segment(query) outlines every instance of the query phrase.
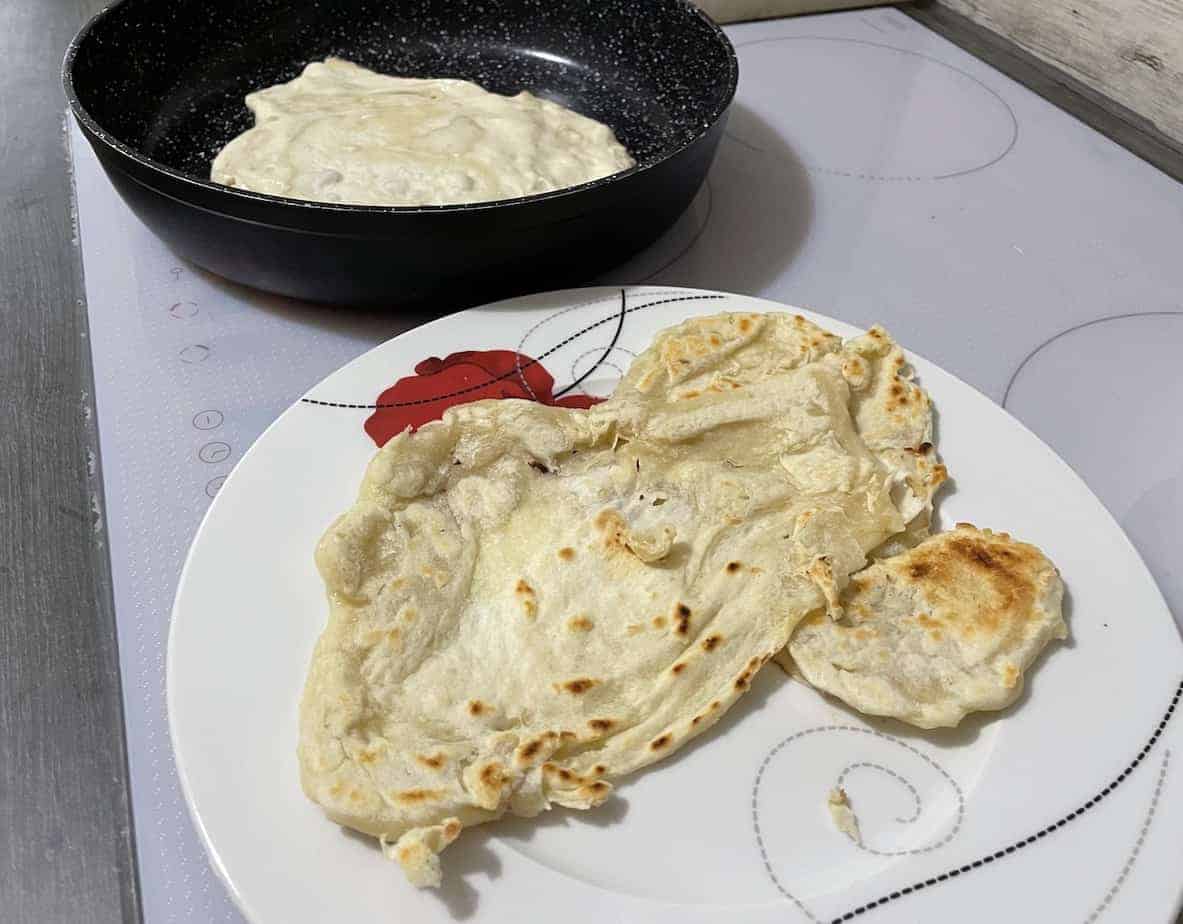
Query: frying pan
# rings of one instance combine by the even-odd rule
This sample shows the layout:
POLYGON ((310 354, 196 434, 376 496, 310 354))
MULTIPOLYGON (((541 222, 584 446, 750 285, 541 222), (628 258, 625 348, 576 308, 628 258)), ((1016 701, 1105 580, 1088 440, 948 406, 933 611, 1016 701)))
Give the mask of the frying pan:
POLYGON ((686 0, 232 0, 121 0, 96 15, 69 45, 63 67, 64 89, 74 115, 115 188, 143 222, 181 256, 223 277, 271 292, 326 303, 393 307, 430 303, 454 307, 511 293, 575 285, 620 262, 658 237, 688 205, 704 179, 717 147, 738 79, 735 52, 721 30, 686 0), (401 76, 463 78, 505 95, 527 90, 608 124, 638 163, 628 172, 552 193, 471 205, 384 207, 315 203, 225 187, 208 181, 210 163, 220 147, 253 123, 242 99, 248 92, 294 78, 308 62, 333 54, 380 72, 401 76))

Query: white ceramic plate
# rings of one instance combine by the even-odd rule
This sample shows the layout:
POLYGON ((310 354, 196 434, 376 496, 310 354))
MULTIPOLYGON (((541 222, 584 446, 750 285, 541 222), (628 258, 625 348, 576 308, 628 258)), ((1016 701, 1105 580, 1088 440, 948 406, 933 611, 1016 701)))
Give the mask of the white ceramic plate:
MULTIPOLYGON (((539 359, 557 380, 606 395, 629 360, 661 329, 694 314, 783 308, 754 298, 691 290, 636 288, 568 291, 512 300, 446 317, 385 343, 324 380, 276 421, 237 466, 210 509, 190 552, 177 595, 168 652, 168 710, 182 785, 212 862, 246 916, 258 924, 340 921, 529 921, 560 915, 565 922, 991 921, 1171 921, 1180 901, 1183 828, 1183 718, 1175 716, 1183 675, 1183 645, 1161 596, 1130 543, 1090 491, 1044 444, 983 396, 922 358, 913 361, 939 412, 938 446, 955 482, 940 498, 940 519, 1004 529, 1045 549, 1067 581, 1070 642, 1053 646, 1031 672, 1027 695, 1004 715, 969 719, 955 732, 918 733, 900 724, 865 720, 768 667, 715 731, 620 788, 618 797, 590 814, 558 809, 532 821, 510 820, 467 831, 444 855, 445 885, 440 891, 415 891, 368 841, 333 826, 300 792, 295 755, 297 703, 311 650, 327 614, 311 551, 328 522, 349 505, 375 445, 362 428, 378 395, 425 358, 466 350, 507 349, 539 359), (827 791, 839 783, 849 792, 864 836, 860 846, 833 828, 826 807, 827 791)), ((457 389, 479 387, 488 374, 471 366, 457 389)), ((837 334, 856 333, 846 324, 810 315, 837 334)))

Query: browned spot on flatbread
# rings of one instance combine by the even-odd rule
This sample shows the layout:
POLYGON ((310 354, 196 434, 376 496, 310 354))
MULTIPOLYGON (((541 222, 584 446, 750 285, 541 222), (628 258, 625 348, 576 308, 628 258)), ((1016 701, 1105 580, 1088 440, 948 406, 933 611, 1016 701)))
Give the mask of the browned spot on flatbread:
POLYGON ((525 743, 518 748, 517 755, 519 760, 528 762, 536 756, 543 746, 543 741, 540 739, 534 739, 525 743))
POLYGON ((663 749, 671 743, 672 737, 668 732, 652 740, 649 745, 650 749, 655 751, 663 749))
POLYGON ((429 789, 417 788, 397 792, 393 795, 396 801, 406 804, 414 804, 437 801, 441 800, 444 795, 444 791, 437 789, 429 789))
POLYGON ((570 547, 564 547, 558 550, 557 554, 560 559, 564 561, 570 561, 574 559, 576 554, 574 549, 570 547))
POLYGON ((750 331, 752 327, 752 323, 750 319, 745 317, 740 319, 738 323, 738 326, 741 333, 746 333, 750 331))
POLYGON ((433 755, 416 755, 417 762, 430 769, 439 771, 446 765, 446 756, 440 752, 433 755))
POLYGON ((598 530, 602 531, 614 525, 620 518, 619 514, 615 511, 609 508, 605 508, 598 513, 593 520, 593 526, 598 530))
POLYGON ((675 608, 675 614, 674 633, 680 636, 685 636, 689 633, 690 622, 692 611, 687 605, 680 603, 675 608))
POLYGON ((585 615, 580 615, 571 618, 568 622, 568 626, 571 631, 580 632, 588 632, 594 627, 594 623, 585 615))
POLYGON ((526 616, 530 619, 534 619, 537 613, 537 608, 536 595, 534 590, 524 578, 518 580, 514 588, 514 592, 521 605, 526 616))
POLYGON ((447 820, 444 825, 444 836, 450 840, 454 840, 462 830, 462 826, 458 819, 453 818, 447 820))
MULTIPOLYGON (((942 609, 949 613, 950 625, 964 637, 982 632, 993 635, 1013 631, 1011 627, 1031 617, 1035 611, 1038 575, 1046 569, 1046 561, 1036 549, 960 523, 955 531, 921 545, 911 552, 903 566, 904 574, 924 589, 929 598, 942 601, 942 609)), ((926 629, 947 628, 939 623, 926 629)))
POLYGON ((712 652, 723 640, 722 636, 716 633, 707 637, 702 641, 701 646, 705 652, 712 652))
POLYGON ((730 574, 734 574, 741 570, 742 564, 737 561, 729 561, 725 567, 725 570, 730 574))
POLYGON ((616 724, 614 720, 605 718, 592 718, 587 723, 592 730, 598 733, 605 733, 612 729, 616 724))
POLYGON ((667 621, 665 617, 660 615, 652 618, 652 624, 655 629, 661 629, 665 627, 667 621))
POLYGON ((997 569, 1001 563, 991 554, 991 550, 981 545, 969 542, 955 542, 950 543, 950 547, 962 555, 969 561, 989 569, 997 569))
POLYGON ((671 668, 671 672, 676 675, 682 673, 687 666, 685 662, 679 662, 674 664, 671 668))
POLYGON ((467 707, 469 714, 473 716, 478 716, 487 711, 490 707, 485 703, 479 700, 472 700, 468 702, 467 707))
POLYGON ((594 527, 603 534, 603 546, 610 552, 627 551, 627 523, 618 512, 610 508, 600 511, 593 520, 594 527))
POLYGON ((596 685, 600 682, 592 678, 583 677, 574 679, 558 684, 554 684, 556 690, 560 691, 564 690, 575 695, 580 695, 586 692, 596 685))

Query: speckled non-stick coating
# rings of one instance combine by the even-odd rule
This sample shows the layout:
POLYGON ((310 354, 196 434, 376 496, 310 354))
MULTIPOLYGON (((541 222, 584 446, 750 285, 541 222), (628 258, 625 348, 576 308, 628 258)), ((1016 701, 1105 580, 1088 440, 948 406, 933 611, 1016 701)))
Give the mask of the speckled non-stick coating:
POLYGON ((687 143, 709 126, 729 100, 730 51, 688 3, 650 0, 364 0, 341 2, 274 0, 209 0, 199 3, 170 0, 127 0, 96 23, 73 63, 73 84, 81 105, 100 126, 123 143, 158 162, 198 178, 207 179, 212 158, 224 144, 253 123, 242 99, 248 92, 294 78, 307 63, 334 54, 385 74, 464 78, 501 94, 529 90, 608 124, 642 167, 687 143))

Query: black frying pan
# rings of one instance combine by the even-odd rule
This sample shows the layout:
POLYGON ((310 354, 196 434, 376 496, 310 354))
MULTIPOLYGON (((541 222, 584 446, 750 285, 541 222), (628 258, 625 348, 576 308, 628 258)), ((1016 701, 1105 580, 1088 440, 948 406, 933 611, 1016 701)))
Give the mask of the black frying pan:
POLYGON ((70 107, 112 182, 140 218, 178 253, 224 277, 276 293, 340 304, 464 303, 516 292, 576 284, 621 261, 659 236, 689 204, 711 164, 737 82, 735 51, 720 30, 686 0, 165 0, 122 0, 99 14, 80 32, 66 53, 63 80, 70 107), (639 164, 626 173, 550 194, 472 205, 411 208, 333 205, 263 195, 212 184, 207 179, 212 158, 225 143, 252 124, 244 94, 295 77, 307 62, 334 54, 383 73, 472 79, 492 91, 511 94, 527 89, 610 125, 639 164))

